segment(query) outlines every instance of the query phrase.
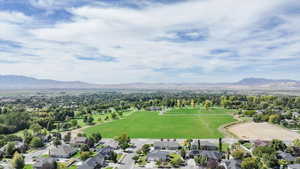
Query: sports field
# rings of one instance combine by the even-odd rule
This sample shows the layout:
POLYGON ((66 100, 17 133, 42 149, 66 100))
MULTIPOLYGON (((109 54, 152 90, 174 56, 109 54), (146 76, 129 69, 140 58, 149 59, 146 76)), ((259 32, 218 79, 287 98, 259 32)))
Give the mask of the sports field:
POLYGON ((90 134, 94 132, 99 132, 106 138, 112 138, 119 135, 123 133, 128 133, 131 138, 214 138, 223 137, 222 133, 219 132, 218 129, 221 125, 235 121, 229 113, 231 111, 221 108, 212 108, 209 110, 200 107, 198 108, 187 108, 173 109, 166 112, 162 115, 158 112, 143 111, 139 112, 135 112, 131 115, 126 117, 125 119, 117 120, 88 128, 84 130, 85 133, 90 134))

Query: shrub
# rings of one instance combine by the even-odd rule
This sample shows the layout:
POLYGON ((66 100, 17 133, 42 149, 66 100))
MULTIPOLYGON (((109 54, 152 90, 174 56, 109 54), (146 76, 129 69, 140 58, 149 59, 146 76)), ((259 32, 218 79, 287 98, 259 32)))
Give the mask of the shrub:
POLYGON ((34 148, 38 148, 43 146, 43 142, 42 142, 41 138, 37 137, 33 137, 30 143, 30 146, 34 148))

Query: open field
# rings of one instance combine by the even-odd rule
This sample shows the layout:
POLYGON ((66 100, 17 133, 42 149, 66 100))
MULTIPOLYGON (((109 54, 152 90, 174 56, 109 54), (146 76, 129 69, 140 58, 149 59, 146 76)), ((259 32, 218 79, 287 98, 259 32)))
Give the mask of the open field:
POLYGON ((270 140, 274 139, 287 140, 293 140, 299 138, 300 138, 300 134, 278 126, 267 123, 260 123, 248 122, 246 123, 242 123, 233 125, 228 127, 227 130, 232 133, 238 137, 242 139, 253 139, 270 140))
POLYGON ((223 137, 223 134, 219 132, 218 128, 222 125, 235 121, 231 115, 230 115, 228 110, 221 108, 213 108, 208 111, 201 108, 196 110, 192 109, 191 110, 183 109, 175 109, 165 113, 164 115, 160 115, 156 112, 145 111, 135 112, 123 119, 110 122, 88 128, 84 130, 85 133, 90 134, 94 132, 99 132, 106 138, 112 138, 119 135, 123 133, 128 133, 131 138, 214 138, 223 137))

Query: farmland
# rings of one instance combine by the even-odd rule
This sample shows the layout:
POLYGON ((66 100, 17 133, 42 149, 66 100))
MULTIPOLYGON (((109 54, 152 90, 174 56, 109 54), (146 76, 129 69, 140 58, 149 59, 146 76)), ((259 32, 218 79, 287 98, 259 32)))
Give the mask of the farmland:
POLYGON ((235 121, 231 115, 229 114, 230 110, 225 109, 217 107, 207 110, 202 107, 196 108, 177 108, 167 111, 161 116, 159 112, 145 111, 139 111, 135 112, 123 119, 117 120, 88 128, 83 131, 88 134, 96 132, 100 132, 106 138, 112 138, 119 135, 123 133, 128 133, 131 138, 214 138, 223 137, 222 133, 219 132, 218 128, 222 125, 235 121))

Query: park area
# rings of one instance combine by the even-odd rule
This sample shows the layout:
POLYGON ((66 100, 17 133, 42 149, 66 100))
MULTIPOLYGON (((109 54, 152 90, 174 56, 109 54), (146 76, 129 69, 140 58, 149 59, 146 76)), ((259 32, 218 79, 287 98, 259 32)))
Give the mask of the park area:
POLYGON ((148 111, 140 111, 134 112, 130 115, 122 119, 90 127, 85 129, 84 132, 88 134, 96 132, 100 132, 106 138, 112 138, 121 134, 126 133, 132 138, 214 138, 223 137, 223 134, 218 130, 220 126, 229 123, 234 122, 235 120, 230 113, 232 111, 222 108, 218 107, 214 107, 207 110, 201 106, 196 108, 177 108, 169 110, 162 114, 158 112, 148 111))

